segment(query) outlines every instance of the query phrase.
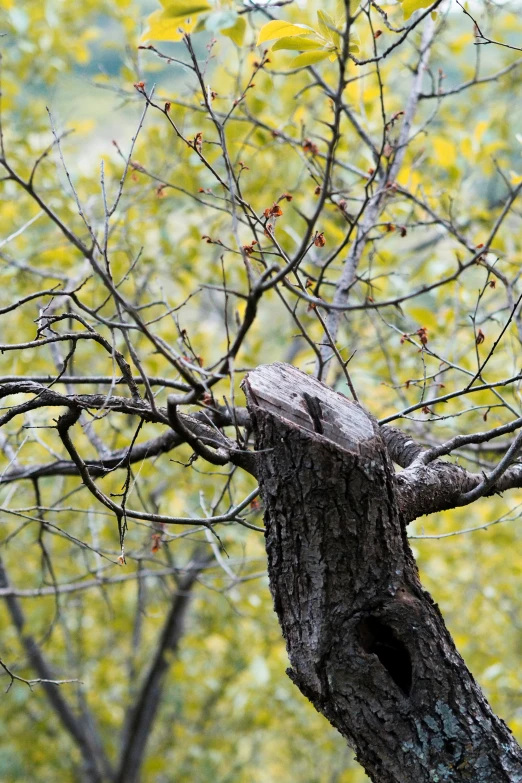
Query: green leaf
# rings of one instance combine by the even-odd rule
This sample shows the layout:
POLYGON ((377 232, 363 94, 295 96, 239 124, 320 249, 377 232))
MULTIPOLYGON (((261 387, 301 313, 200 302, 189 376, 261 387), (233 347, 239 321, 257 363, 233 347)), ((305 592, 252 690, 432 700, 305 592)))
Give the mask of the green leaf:
POLYGON ((331 56, 333 50, 323 50, 306 52, 293 59, 291 63, 291 67, 301 67, 315 64, 331 56))
POLYGON ((273 39, 279 39, 285 37, 303 35, 310 35, 316 32, 313 29, 305 25, 297 25, 278 20, 273 20, 264 25, 261 29, 258 36, 257 45, 273 39))
POLYGON ((297 36, 293 37, 285 37, 278 40, 272 47, 272 51, 285 49, 290 50, 304 51, 322 49, 324 45, 323 42, 315 38, 311 38, 303 36, 297 36))
POLYGON ((238 16, 236 22, 230 27, 225 28, 221 29, 221 33, 228 37, 238 46, 242 46, 246 29, 246 21, 244 16, 238 16))
POLYGON ((405 0, 402 4, 403 13, 406 20, 409 19, 414 12, 420 9, 426 8, 432 5, 433 0, 405 0))

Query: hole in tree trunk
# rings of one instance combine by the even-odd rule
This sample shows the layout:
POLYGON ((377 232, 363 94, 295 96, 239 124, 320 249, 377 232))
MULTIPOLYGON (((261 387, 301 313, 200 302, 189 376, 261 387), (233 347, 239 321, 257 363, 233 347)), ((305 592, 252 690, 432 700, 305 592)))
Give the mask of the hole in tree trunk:
POLYGON ((369 616, 362 619, 358 627, 360 642, 365 652, 375 654, 392 679, 405 695, 410 695, 412 680, 412 668, 411 659, 407 648, 401 640, 397 638, 392 628, 384 624, 377 617, 369 616))

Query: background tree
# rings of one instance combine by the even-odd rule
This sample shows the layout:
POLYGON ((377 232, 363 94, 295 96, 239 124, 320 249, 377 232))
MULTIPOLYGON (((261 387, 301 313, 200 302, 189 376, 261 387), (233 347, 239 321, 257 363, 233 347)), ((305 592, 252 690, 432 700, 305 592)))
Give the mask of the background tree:
MULTIPOLYGON (((522 731, 517 660, 521 631, 517 605, 519 496, 510 490, 521 487, 520 429, 520 143, 516 134, 520 24, 508 5, 477 4, 472 19, 455 3, 409 1, 384 8, 372 1, 348 8, 225 6, 164 1, 160 10, 94 0, 78 9, 51 1, 3 4, 1 275, 2 279, 2 564, 0 574, 4 628, 0 655, 8 689, 0 714, 5 727, 1 761, 6 778, 111 780, 171 779, 357 781, 365 779, 343 743, 284 676, 285 656, 267 587, 262 523, 253 428, 239 385, 248 370, 275 360, 291 363, 359 402, 379 420, 389 455, 400 469, 401 510, 425 586, 439 603, 457 645, 496 709, 519 737, 522 731), (153 13, 142 27, 136 21, 144 11, 153 13), (418 518, 449 507, 452 513, 418 518)), ((441 748, 439 779, 464 780, 476 771, 462 747, 441 748)), ((324 410, 300 399, 301 428, 321 435, 324 410)), ((506 754, 505 780, 517 780, 516 752, 514 743, 506 754)), ((376 667, 375 624, 361 649, 376 667)), ((382 773, 361 756, 374 781, 382 773)))

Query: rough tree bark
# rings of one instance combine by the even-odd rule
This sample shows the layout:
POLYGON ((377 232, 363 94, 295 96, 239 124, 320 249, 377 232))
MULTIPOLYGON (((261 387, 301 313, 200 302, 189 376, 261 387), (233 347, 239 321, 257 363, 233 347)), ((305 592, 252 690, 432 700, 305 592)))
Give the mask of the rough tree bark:
POLYGON ((493 712, 456 649, 436 604, 422 587, 401 516, 397 479, 377 423, 363 408, 287 364, 263 365, 247 375, 244 385, 256 440, 257 470, 266 511, 266 542, 271 590, 291 661, 290 678, 355 749, 357 758, 374 783, 522 783, 522 752, 505 724, 493 712))

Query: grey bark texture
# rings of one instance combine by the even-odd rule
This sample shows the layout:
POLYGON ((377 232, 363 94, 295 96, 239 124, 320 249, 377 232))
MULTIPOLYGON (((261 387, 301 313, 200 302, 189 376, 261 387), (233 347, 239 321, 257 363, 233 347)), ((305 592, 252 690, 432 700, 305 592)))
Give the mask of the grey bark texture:
POLYGON ((406 533, 406 523, 401 514, 399 484, 378 424, 363 408, 287 364, 263 365, 248 374, 243 384, 256 441, 257 471, 266 512, 266 543, 271 590, 291 661, 289 676, 314 705, 354 747, 357 758, 375 783, 522 783, 522 752, 506 725, 493 712, 456 649, 436 604, 422 587, 406 533))

